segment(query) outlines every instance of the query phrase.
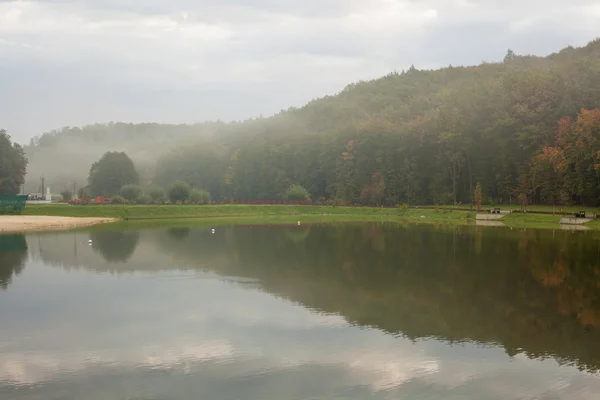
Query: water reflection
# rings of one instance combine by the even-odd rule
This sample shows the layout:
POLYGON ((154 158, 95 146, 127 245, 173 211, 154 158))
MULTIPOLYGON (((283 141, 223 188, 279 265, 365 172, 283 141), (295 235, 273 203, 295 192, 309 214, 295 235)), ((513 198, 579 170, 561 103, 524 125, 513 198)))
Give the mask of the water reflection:
POLYGON ((131 257, 137 246, 139 241, 139 232, 135 231, 102 231, 98 232, 93 232, 89 235, 93 243, 92 248, 100 253, 107 262, 116 263, 125 263, 131 257))
POLYGON ((188 237, 191 231, 191 228, 187 227, 176 227, 172 228, 169 228, 167 231, 170 237, 176 240, 182 240, 188 237))
POLYGON ((23 269, 25 262, 27 259, 27 244, 24 235, 0 235, 0 288, 6 289, 12 281, 13 277, 19 275, 23 269))
POLYGON ((598 289, 600 257, 597 233, 470 228, 405 227, 387 224, 358 224, 338 226, 266 227, 254 226, 218 229, 214 235, 206 228, 159 229, 139 232, 125 264, 87 247, 85 238, 73 239, 73 233, 27 237, 33 259, 68 268, 84 268, 75 274, 57 268, 30 267, 26 270, 40 275, 40 280, 20 278, 43 298, 35 301, 10 288, 0 300, 0 319, 11 322, 9 331, 0 333, 0 399, 4 387, 43 383, 49 393, 94 393, 108 380, 131 396, 142 386, 147 398, 232 398, 263 399, 331 397, 350 398, 591 398, 600 388, 592 373, 600 369, 600 294, 598 289), (8 306, 12 300, 21 304, 19 314, 8 306), (137 272, 132 277, 112 274, 116 272, 137 272))

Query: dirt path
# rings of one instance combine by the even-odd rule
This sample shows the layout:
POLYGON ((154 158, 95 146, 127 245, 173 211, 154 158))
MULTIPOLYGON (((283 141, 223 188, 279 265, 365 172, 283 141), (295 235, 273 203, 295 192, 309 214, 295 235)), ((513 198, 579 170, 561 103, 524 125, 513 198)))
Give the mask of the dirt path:
POLYGON ((47 216, 0 216, 0 233, 7 233, 33 231, 55 230, 75 228, 116 221, 115 219, 109 218, 81 218, 69 217, 47 216))

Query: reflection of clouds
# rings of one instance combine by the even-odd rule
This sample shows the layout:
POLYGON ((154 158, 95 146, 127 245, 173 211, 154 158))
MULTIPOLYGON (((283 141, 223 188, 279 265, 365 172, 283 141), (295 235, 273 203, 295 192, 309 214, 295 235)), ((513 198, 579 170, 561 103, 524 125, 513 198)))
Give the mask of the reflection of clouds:
POLYGON ((349 362, 350 367, 357 370, 375 375, 375 379, 370 385, 374 391, 393 389, 412 379, 426 376, 434 373, 439 370, 438 362, 434 360, 427 360, 423 356, 419 356, 410 352, 396 354, 392 354, 376 349, 370 351, 366 351, 353 361, 349 362))
MULTIPOLYGON (((85 385, 94 379, 113 374, 124 380, 158 370, 168 374, 153 376, 159 386, 173 385, 172 374, 187 375, 194 383, 203 378, 211 382, 258 382, 274 390, 293 382, 301 390, 307 375, 322 388, 339 390, 362 388, 376 398, 397 398, 409 394, 454 393, 454 398, 464 398, 464 393, 475 393, 486 399, 513 399, 518 394, 526 398, 553 398, 591 399, 600 387, 595 377, 568 367, 559 367, 554 360, 540 361, 517 355, 510 361, 501 347, 482 347, 467 343, 454 345, 428 340, 413 342, 369 328, 351 326, 341 316, 320 314, 278 297, 265 294, 254 283, 228 278, 224 280, 200 272, 161 271, 155 263, 153 270, 122 276, 90 274, 87 270, 70 271, 45 267, 34 260, 25 270, 19 290, 0 293, 24 310, 26 319, 4 307, 0 297, 0 320, 10 329, 0 330, 0 398, 2 388, 40 384, 30 390, 46 390, 54 385, 85 385), (37 311, 35 318, 27 311, 37 311), (33 299, 26 293, 37 293, 33 299)), ((139 246, 130 262, 138 263, 169 259, 166 255, 160 256, 142 234, 139 246)), ((248 393, 247 399, 265 398, 248 393)), ((103 260, 92 253, 98 263, 101 268, 103 260)))
POLYGON ((185 345, 180 348, 172 348, 166 349, 160 346, 154 346, 146 349, 148 354, 138 366, 151 367, 158 369, 168 369, 183 364, 213 360, 223 360, 231 358, 235 353, 232 345, 227 340, 215 340, 205 342, 198 345, 191 344, 185 345))
MULTIPOLYGON (((191 274, 185 279, 152 279, 144 273, 107 280, 95 285, 75 278, 91 279, 87 272, 69 272, 70 284, 86 287, 87 299, 82 298, 80 304, 72 304, 64 297, 63 309, 48 310, 56 316, 38 321, 35 331, 23 337, 0 335, 0 346, 3 350, 0 365, 0 380, 18 385, 27 385, 61 379, 75 373, 89 373, 97 367, 125 369, 146 368, 191 371, 210 367, 211 362, 229 362, 228 373, 237 378, 259 374, 265 371, 293 370, 307 366, 331 366, 353 376, 349 382, 359 382, 376 390, 397 386, 406 380, 435 369, 434 363, 423 359, 422 351, 374 330, 351 327, 339 316, 318 314, 279 298, 266 295, 254 287, 234 282, 224 282, 213 279, 193 279, 191 274), (109 298, 103 292, 116 281, 120 285, 128 281, 122 292, 112 291, 109 298), (90 319, 85 315, 93 305, 95 318, 90 319), (166 292, 158 292, 154 285, 173 289, 166 292), (111 318, 105 326, 104 314, 111 318), (349 328, 353 336, 344 338, 349 328)), ((17 321, 13 333, 18 334, 20 328, 17 321)), ((45 289, 55 295, 48 286, 41 286, 40 291, 45 289)), ((39 265, 31 271, 44 271, 39 265)), ((101 277, 91 276, 96 284, 101 277)))
POLYGON ((188 343, 182 343, 177 346, 164 347, 158 344, 146 346, 136 347, 133 352, 123 349, 68 352, 58 354, 41 351, 20 353, 3 353, 0 362, 0 382, 4 381, 17 385, 32 385, 53 379, 62 374, 73 373, 84 370, 93 366, 104 366, 117 365, 121 368, 145 368, 165 370, 185 367, 193 363, 219 360, 223 361, 231 358, 234 354, 234 348, 225 340, 213 340, 198 344, 188 343), (127 353, 124 357, 123 350, 127 353))

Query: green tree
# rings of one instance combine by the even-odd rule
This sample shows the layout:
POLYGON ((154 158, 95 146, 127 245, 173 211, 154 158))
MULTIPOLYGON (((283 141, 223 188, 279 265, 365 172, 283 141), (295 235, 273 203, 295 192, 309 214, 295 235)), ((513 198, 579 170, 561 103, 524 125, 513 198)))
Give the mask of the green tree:
POLYGON ((168 197, 172 203, 178 203, 187 201, 190 195, 190 187, 186 182, 178 181, 171 185, 168 190, 168 197))
POLYGON ((158 160, 156 167, 156 175, 155 180, 156 184, 163 187, 167 187, 170 183, 178 180, 183 181, 194 187, 202 188, 219 197, 225 172, 225 157, 220 154, 222 150, 219 144, 214 142, 208 143, 202 140, 198 144, 178 147, 169 152, 158 160))
POLYGON ((200 204, 206 204, 210 203, 210 193, 207 191, 202 189, 198 189, 194 188, 189 191, 189 200, 191 203, 200 204))
POLYGON ((101 159, 93 164, 90 170, 88 181, 90 189, 92 195, 99 196, 110 196, 119 195, 121 188, 125 185, 139 183, 139 176, 131 159, 123 152, 108 152, 103 155, 101 159))
POLYGON ((0 128, 0 194, 9 195, 15 195, 19 193, 21 185, 25 182, 28 161, 25 156, 23 148, 17 143, 12 144, 10 136, 4 130, 0 128))
POLYGON ((118 196, 112 196, 110 200, 112 204, 128 204, 128 200, 121 196, 117 195, 118 196))
POLYGON ((142 189, 139 185, 132 184, 128 184, 121 187, 120 194, 121 196, 126 199, 130 202, 137 202, 138 198, 143 194, 143 190, 142 189))
POLYGON ((285 195, 287 200, 304 201, 309 201, 310 199, 310 194, 308 190, 304 187, 303 186, 294 184, 289 187, 285 195))
POLYGON ((162 203, 165 201, 166 197, 165 192, 162 188, 155 186, 148 188, 146 192, 151 198, 153 203, 162 203))
POLYGON ((136 199, 136 203, 141 204, 152 204, 154 201, 152 197, 147 193, 141 193, 136 199))

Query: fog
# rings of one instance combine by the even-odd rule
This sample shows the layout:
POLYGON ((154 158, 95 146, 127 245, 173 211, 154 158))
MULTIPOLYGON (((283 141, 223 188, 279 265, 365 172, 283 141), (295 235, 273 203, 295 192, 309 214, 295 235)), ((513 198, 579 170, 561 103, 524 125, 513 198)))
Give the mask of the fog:
MULTIPOLYGON (((600 40, 596 39, 581 47, 566 47, 546 57, 523 55, 508 51, 502 61, 470 67, 450 67, 434 70, 422 70, 413 67, 377 79, 350 84, 338 94, 314 100, 299 108, 291 108, 271 117, 228 123, 219 122, 185 125, 115 123, 65 129, 36 138, 25 150, 30 161, 25 192, 38 192, 42 175, 54 194, 72 188, 73 181, 80 189, 85 183, 92 164, 108 151, 125 152, 133 161, 142 189, 154 183, 165 190, 176 181, 183 181, 195 189, 208 191, 212 200, 288 200, 292 187, 300 188, 303 200, 324 201, 350 205, 451 204, 472 202, 478 182, 484 203, 514 203, 519 195, 527 195, 532 204, 563 204, 600 205, 595 165, 600 139, 593 133, 600 119, 600 40), (586 154, 584 166, 570 150, 574 146, 581 147, 586 154), (565 170, 589 170, 590 174, 579 174, 576 182, 565 170), (560 159, 562 165, 559 176, 547 166, 560 159)), ((115 196, 119 191, 114 187, 107 194, 93 188, 94 195, 115 196)), ((118 182, 117 186, 137 182, 118 182)))
POLYGON ((35 139, 25 149, 29 161, 27 179, 24 189, 25 193, 39 192, 42 176, 46 187, 50 187, 54 195, 65 189, 72 189, 73 182, 78 189, 86 185, 90 167, 107 151, 124 151, 132 158, 144 184, 152 180, 157 159, 170 150, 190 142, 210 137, 220 124, 209 124, 183 125, 113 123, 111 124, 99 124, 78 128, 65 128, 60 131, 52 132, 35 139))

